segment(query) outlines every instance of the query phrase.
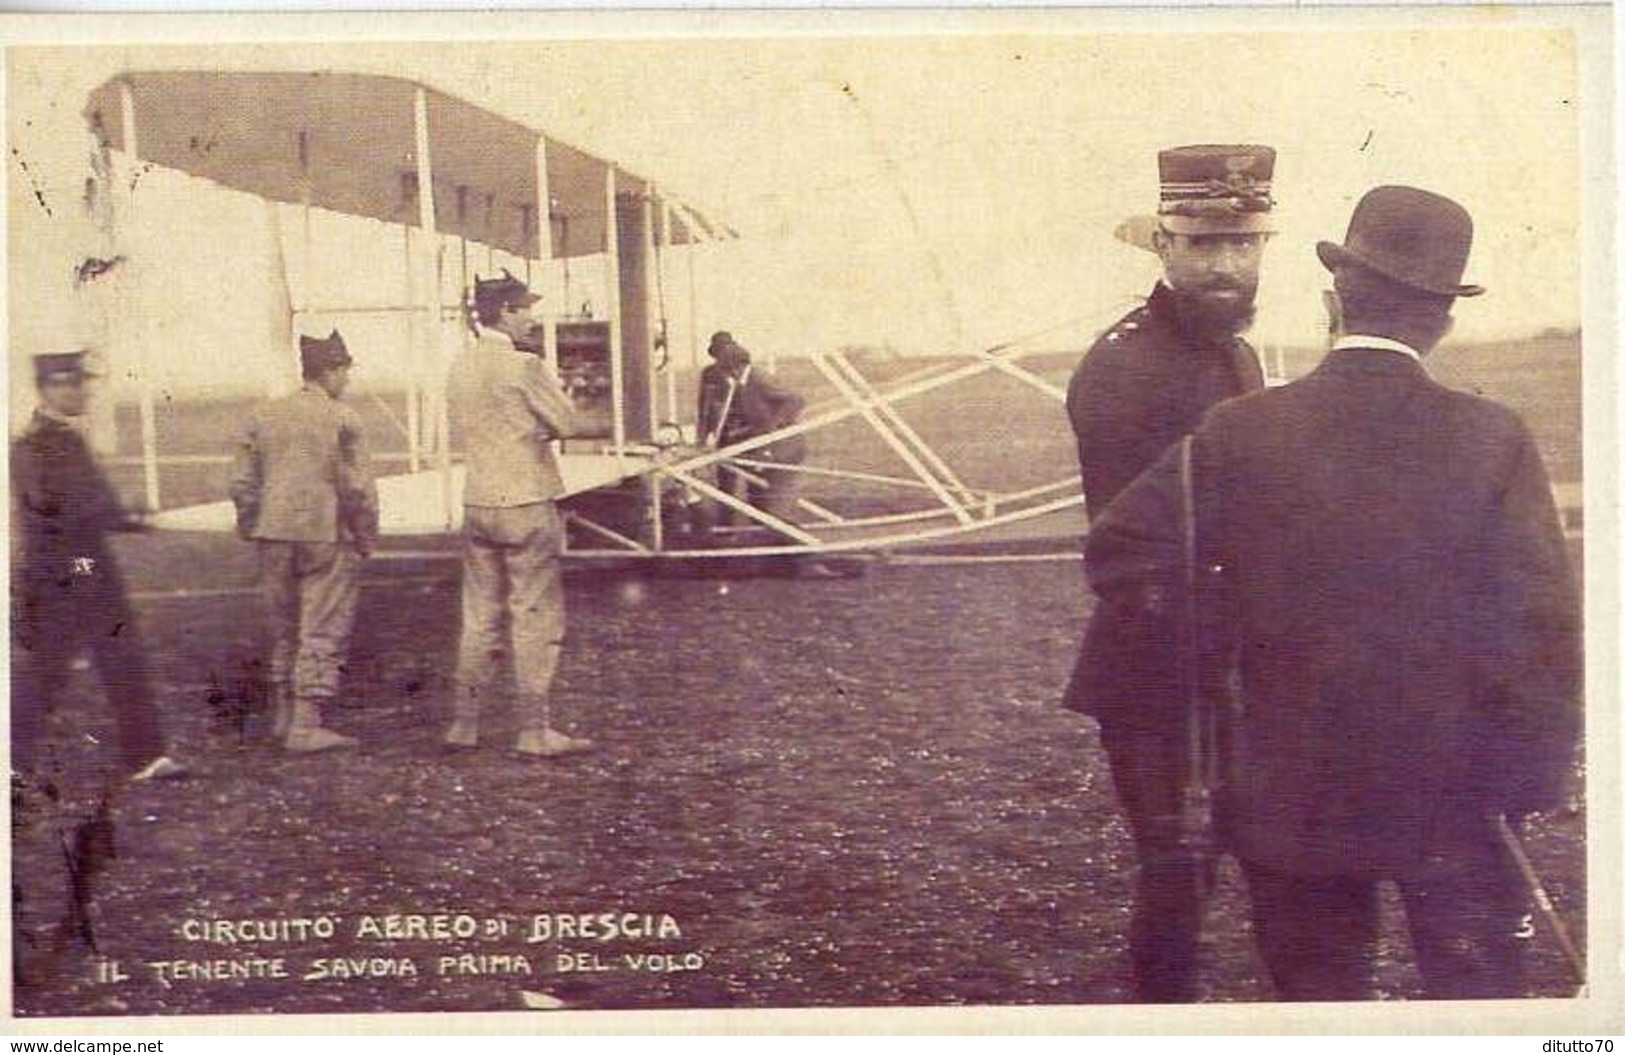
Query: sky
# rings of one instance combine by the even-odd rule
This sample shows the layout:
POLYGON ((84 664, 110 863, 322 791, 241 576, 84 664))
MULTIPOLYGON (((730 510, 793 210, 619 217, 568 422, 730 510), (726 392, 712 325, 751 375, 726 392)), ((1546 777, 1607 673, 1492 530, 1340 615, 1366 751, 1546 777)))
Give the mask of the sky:
MULTIPOLYGON (((139 262, 112 315, 99 317, 71 292, 71 266, 104 243, 77 205, 89 148, 79 111, 91 89, 122 70, 181 68, 342 70, 406 76, 536 128, 646 175, 741 231, 741 240, 694 250, 693 313, 684 253, 667 260, 666 296, 680 355, 713 329, 727 328, 757 351, 788 355, 858 344, 922 353, 984 348, 1036 333, 1052 348, 1080 348, 1147 291, 1159 272, 1155 257, 1112 239, 1121 219, 1155 211, 1157 150, 1189 142, 1258 142, 1276 147, 1277 234, 1265 255, 1255 344, 1314 344, 1323 330, 1316 239, 1340 239, 1358 196, 1379 183, 1410 183, 1457 198, 1476 217, 1477 237, 1466 277, 1490 291, 1457 311, 1461 339, 1512 337, 1580 323, 1582 186, 1581 116, 1597 101, 1583 99, 1573 32, 1490 12, 1339 23, 1305 13, 1247 25, 1180 12, 1177 27, 1167 18, 970 22, 977 32, 828 34, 865 24, 828 20, 825 32, 770 36, 719 21, 717 33, 650 39, 231 44, 11 49, 7 93, 10 324, 13 374, 37 351, 98 340, 122 348, 137 320, 157 354, 157 381, 167 390, 280 374, 288 360, 286 305, 275 277, 276 234, 262 203, 179 176, 147 180, 122 246, 139 262)), ((380 287, 398 288, 399 236, 378 225, 314 217, 318 264, 306 272, 292 235, 281 246, 295 280, 329 300, 372 299, 380 287)), ((387 375, 399 365, 400 334, 379 321, 308 319, 310 333, 342 323, 365 373, 387 375)), ((593 267, 572 265, 572 305, 597 291, 593 267)), ((541 281, 563 298, 557 270, 541 281)), ((282 209, 284 233, 299 219, 282 209)))

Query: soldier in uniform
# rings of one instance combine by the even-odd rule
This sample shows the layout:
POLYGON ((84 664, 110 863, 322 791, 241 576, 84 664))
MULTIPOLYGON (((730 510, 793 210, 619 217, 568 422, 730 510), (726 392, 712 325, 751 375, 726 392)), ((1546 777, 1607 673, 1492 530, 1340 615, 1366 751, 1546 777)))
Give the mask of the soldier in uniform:
POLYGON ((272 735, 294 754, 355 747, 356 739, 322 727, 322 709, 337 696, 357 599, 360 562, 368 556, 378 536, 378 499, 358 414, 340 401, 353 362, 337 330, 326 338, 300 337, 302 388, 291 395, 266 403, 255 413, 240 444, 231 494, 237 509, 239 535, 257 543, 264 600, 273 635, 270 670, 273 706, 272 735))
POLYGON ((181 776, 186 770, 167 755, 146 656, 107 532, 141 530, 143 525, 124 514, 79 429, 88 408, 86 355, 76 351, 35 357, 35 371, 39 402, 28 427, 12 448, 14 654, 12 708, 12 765, 20 775, 38 775, 38 747, 48 715, 67 681, 74 657, 86 650, 113 707, 118 736, 118 764, 122 774, 136 781, 181 776))
POLYGON ((1484 292, 1461 281, 1472 240, 1472 218, 1458 203, 1413 187, 1372 189, 1356 207, 1343 243, 1320 242, 1318 255, 1333 275, 1331 351, 1313 373, 1290 385, 1216 407, 1193 435, 1188 458, 1173 451, 1122 493, 1091 531, 1087 556, 1094 587, 1120 604, 1183 590, 1185 561, 1195 564, 1201 604, 1219 611, 1239 657, 1240 707, 1228 710, 1225 779, 1219 784, 1227 841, 1247 876, 1258 946, 1283 1000, 1370 1000, 1381 880, 1397 884, 1427 996, 1454 999, 1522 997, 1517 931, 1527 910, 1512 827, 1520 816, 1561 804, 1581 721, 1580 605, 1554 501, 1537 446, 1525 424, 1507 407, 1432 382, 1423 359, 1450 332, 1454 299, 1484 292), (1194 511, 1194 550, 1172 524, 1186 494, 1194 511))
POLYGON ((565 606, 559 552, 563 542, 563 523, 554 501, 564 489, 552 442, 572 431, 572 407, 560 384, 541 359, 514 346, 532 327, 532 307, 539 298, 505 270, 500 278, 475 281, 476 341, 454 361, 448 381, 448 407, 468 451, 461 629, 452 722, 444 737, 448 748, 467 749, 478 745, 483 704, 496 688, 500 657, 510 657, 517 691, 518 753, 544 759, 585 751, 592 742, 565 734, 552 726, 550 697, 565 634, 565 606))
MULTIPOLYGON (((1195 426, 1209 406, 1264 386, 1254 349, 1238 335, 1251 325, 1262 248, 1270 232, 1274 151, 1267 147, 1203 145, 1160 152, 1161 203, 1147 246, 1161 257, 1164 275, 1144 304, 1121 319, 1091 346, 1070 380, 1067 401, 1091 523, 1098 518, 1122 489, 1195 426)), ((1137 1000, 1185 1003, 1198 997, 1196 954, 1207 869, 1181 842, 1180 807, 1190 763, 1183 723, 1188 695, 1181 680, 1177 628, 1170 617, 1103 599, 1090 620, 1065 704, 1097 719, 1118 798, 1135 843, 1140 865, 1130 938, 1137 1000)))

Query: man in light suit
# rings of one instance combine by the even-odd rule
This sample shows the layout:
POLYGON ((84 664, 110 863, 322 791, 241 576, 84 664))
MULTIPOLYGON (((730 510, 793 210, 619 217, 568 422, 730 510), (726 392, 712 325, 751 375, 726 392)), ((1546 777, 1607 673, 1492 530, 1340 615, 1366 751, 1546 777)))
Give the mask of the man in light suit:
POLYGON ((348 382, 352 360, 337 330, 326 339, 300 338, 303 385, 296 393, 267 403, 255 413, 240 444, 231 492, 238 514, 239 535, 257 541, 264 599, 273 634, 270 673, 273 707, 272 735, 292 754, 355 747, 356 740, 323 727, 321 708, 336 697, 358 593, 359 564, 370 552, 378 536, 378 499, 358 414, 339 400, 348 382))
POLYGON ((1225 403, 1207 414, 1185 453, 1178 446, 1119 496, 1092 529, 1087 552, 1090 581, 1105 597, 1180 612, 1193 594, 1208 632, 1231 627, 1233 639, 1206 642, 1205 656, 1233 654, 1240 698, 1224 702, 1219 808, 1223 833, 1247 874, 1259 949, 1284 1000, 1370 999, 1380 879, 1397 882, 1427 995, 1441 999, 1523 996, 1516 931, 1527 908, 1504 822, 1561 803, 1580 723, 1581 649, 1577 592, 1554 502, 1535 441, 1515 413, 1486 399, 1444 388, 1430 379, 1421 360, 1451 329, 1453 301, 1483 292, 1461 282, 1472 239, 1472 219, 1456 202, 1409 187, 1378 187, 1358 203, 1343 244, 1320 242, 1319 257, 1334 275, 1332 350, 1314 372, 1294 384, 1225 403), (1187 563, 1180 510, 1191 509, 1195 546, 1187 563))
POLYGON ((467 749, 478 745, 483 704, 495 689, 503 655, 513 663, 519 731, 515 747, 522 756, 548 758, 586 751, 592 744, 553 728, 549 699, 565 634, 565 607, 559 555, 565 531, 554 501, 564 490, 552 442, 571 432, 572 407, 560 384, 541 359, 514 346, 533 327, 532 307, 539 298, 505 270, 500 278, 475 281, 478 339, 454 361, 448 380, 448 407, 467 450, 461 631, 452 722, 444 737, 448 748, 467 749))

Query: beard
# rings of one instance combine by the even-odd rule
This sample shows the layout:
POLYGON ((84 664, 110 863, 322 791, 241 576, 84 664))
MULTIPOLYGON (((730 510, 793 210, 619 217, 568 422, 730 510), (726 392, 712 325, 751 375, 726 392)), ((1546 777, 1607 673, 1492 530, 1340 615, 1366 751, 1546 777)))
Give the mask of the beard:
POLYGON ((1204 342, 1231 340, 1251 327, 1256 315, 1256 283, 1207 287, 1200 289, 1175 290, 1175 304, 1182 328, 1193 337, 1204 342))

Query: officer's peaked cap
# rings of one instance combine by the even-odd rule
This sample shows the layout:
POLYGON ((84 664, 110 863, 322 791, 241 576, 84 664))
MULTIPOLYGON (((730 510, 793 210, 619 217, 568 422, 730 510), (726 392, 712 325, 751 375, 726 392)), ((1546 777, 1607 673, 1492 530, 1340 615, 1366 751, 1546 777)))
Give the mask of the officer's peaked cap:
POLYGON ((1208 145, 1181 146, 1159 152, 1158 160, 1160 185, 1159 221, 1165 230, 1179 234, 1234 233, 1267 233, 1274 230, 1270 214, 1273 207, 1272 188, 1275 151, 1266 145, 1208 145))

